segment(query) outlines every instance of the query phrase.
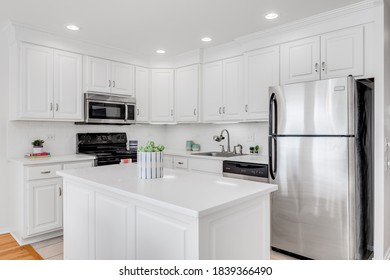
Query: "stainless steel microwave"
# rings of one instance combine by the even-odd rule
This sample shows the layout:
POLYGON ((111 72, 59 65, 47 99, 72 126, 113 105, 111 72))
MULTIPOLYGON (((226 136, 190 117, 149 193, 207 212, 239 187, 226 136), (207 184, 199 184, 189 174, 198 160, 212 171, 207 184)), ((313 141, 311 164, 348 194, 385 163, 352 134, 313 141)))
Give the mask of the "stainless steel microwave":
POLYGON ((127 125, 135 123, 135 99, 134 97, 119 95, 110 94, 90 93, 85 93, 84 103, 85 109, 85 116, 84 123, 93 124, 108 124, 127 125))

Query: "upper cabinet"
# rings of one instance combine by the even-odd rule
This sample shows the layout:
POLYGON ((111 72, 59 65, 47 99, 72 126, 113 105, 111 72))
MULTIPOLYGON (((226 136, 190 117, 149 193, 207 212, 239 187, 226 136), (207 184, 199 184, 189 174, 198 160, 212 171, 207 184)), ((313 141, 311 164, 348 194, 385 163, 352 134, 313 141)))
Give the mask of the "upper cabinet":
POLYGON ((174 122, 174 73, 172 69, 151 69, 151 83, 150 100, 151 108, 151 122, 160 122, 167 123, 174 122))
POLYGON ((364 74, 363 61, 364 63, 364 53, 363 26, 333 32, 320 36, 308 38, 287 43, 281 45, 281 84, 309 81, 339 77, 350 75, 357 76, 364 74))
POLYGON ((268 105, 269 87, 279 85, 279 47, 275 46, 245 53, 244 56, 244 65, 245 105, 245 115, 247 120, 268 120, 268 105))
POLYGON ((25 43, 21 43, 20 49, 19 88, 19 99, 10 98, 20 105, 12 106, 17 109, 14 119, 33 120, 66 120, 77 121, 82 119, 82 56, 77 54, 34 45, 25 43))
POLYGON ((197 122, 199 113, 198 105, 199 83, 199 65, 193 65, 186 67, 180 68, 175 70, 175 94, 176 122, 197 122))
POLYGON ((242 75, 243 71, 242 61, 242 57, 235 57, 230 59, 204 64, 203 69, 203 91, 202 98, 203 120, 205 121, 242 120, 244 116, 244 104, 243 79, 242 75))
POLYGON ((146 68, 140 67, 136 67, 136 75, 135 73, 136 79, 135 85, 136 91, 136 122, 149 122, 149 92, 150 70, 146 68))
POLYGON ((133 96, 135 95, 134 90, 135 90, 134 85, 135 73, 134 66, 123 63, 115 62, 103 59, 92 57, 87 57, 87 91, 119 94, 133 96))

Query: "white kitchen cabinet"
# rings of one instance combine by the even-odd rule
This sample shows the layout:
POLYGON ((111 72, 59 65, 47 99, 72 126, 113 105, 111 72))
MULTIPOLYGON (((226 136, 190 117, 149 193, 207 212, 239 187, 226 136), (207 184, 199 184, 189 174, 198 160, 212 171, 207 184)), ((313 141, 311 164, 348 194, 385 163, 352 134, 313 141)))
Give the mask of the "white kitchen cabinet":
POLYGON ((244 93, 243 86, 243 80, 242 75, 243 71, 242 62, 242 57, 234 57, 236 58, 227 59, 223 61, 223 103, 222 114, 224 120, 242 120, 244 116, 244 101, 243 97, 244 93))
POLYGON ((281 84, 310 81, 346 76, 351 75, 355 76, 364 75, 364 49, 363 26, 351 28, 329 33, 319 36, 308 38, 287 43, 281 45, 281 84))
POLYGON ((279 46, 275 46, 244 53, 245 82, 244 84, 245 92, 245 119, 250 120, 268 120, 268 112, 269 108, 268 103, 269 87, 279 85, 279 46))
POLYGON ((218 174, 222 175, 222 165, 223 161, 221 160, 209 159, 201 158, 194 156, 182 156, 178 155, 164 154, 164 167, 167 168, 181 169, 185 170, 205 173, 209 173, 218 174))
POLYGON ((38 162, 26 159, 12 160, 10 167, 10 180, 12 203, 12 221, 13 219, 12 233, 18 242, 22 245, 43 240, 57 236, 62 235, 63 218, 62 214, 63 210, 63 185, 62 178, 55 173, 58 171, 79 168, 94 167, 94 162, 93 157, 88 156, 81 159, 80 156, 63 156, 68 160, 58 161, 54 157, 47 159, 42 159, 38 162))
POLYGON ((321 78, 325 79, 346 76, 350 75, 357 76, 364 75, 364 47, 363 28, 361 25, 360 27, 352 28, 326 34, 321 37, 321 78))
POLYGON ((53 103, 54 117, 56 119, 73 120, 82 119, 83 117, 82 100, 83 102, 82 94, 82 56, 78 54, 58 50, 54 50, 54 99, 53 103))
POLYGON ((216 62, 208 63, 203 65, 203 82, 202 103, 203 121, 218 121, 222 120, 222 109, 223 87, 223 64, 221 60, 216 62))
POLYGON ((151 122, 156 122, 169 123, 174 121, 174 73, 172 69, 151 69, 151 90, 150 94, 151 112, 151 122))
POLYGON ((281 68, 281 84, 295 83, 297 82, 312 81, 320 79, 320 37, 312 37, 287 43, 280 46, 281 68))
POLYGON ((242 57, 236 57, 230 59, 204 64, 203 69, 203 91, 202 95, 203 115, 203 121, 241 120, 244 116, 243 83, 242 85, 242 57))
POLYGON ((188 168, 188 163, 189 159, 186 157, 175 156, 174 159, 174 168, 179 169, 183 169, 187 170, 188 168))
POLYGON ((32 181, 27 183, 28 203, 27 219, 28 223, 27 231, 27 235, 33 235, 38 233, 56 230, 62 228, 62 178, 55 178, 53 179, 49 179, 32 181))
POLYGON ((175 94, 176 122, 197 122, 199 113, 198 105, 199 85, 199 65, 192 65, 186 67, 180 68, 175 70, 175 94))
POLYGON ((15 108, 17 112, 13 112, 13 119, 30 120, 64 120, 77 121, 82 120, 82 61, 82 57, 77 54, 34 45, 26 43, 20 43, 20 92, 19 99, 11 98, 12 102, 17 103, 11 108, 15 108))
POLYGON ((125 95, 134 96, 134 71, 135 73, 134 66, 128 64, 92 57, 87 57, 87 91, 94 92, 98 92, 118 94, 125 95))
POLYGON ((136 80, 135 84, 136 90, 135 89, 136 97, 136 122, 149 122, 149 98, 150 70, 146 68, 136 67, 136 80))
POLYGON ((20 110, 18 116, 23 119, 53 119, 53 49, 30 44, 22 43, 20 47, 20 110))

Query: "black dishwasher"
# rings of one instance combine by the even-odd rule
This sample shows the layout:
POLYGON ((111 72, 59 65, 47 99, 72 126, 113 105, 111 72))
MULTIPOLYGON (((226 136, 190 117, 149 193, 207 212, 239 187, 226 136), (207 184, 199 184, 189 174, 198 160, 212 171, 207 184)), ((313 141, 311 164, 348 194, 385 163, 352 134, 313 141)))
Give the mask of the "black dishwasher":
POLYGON ((256 181, 265 183, 269 183, 268 174, 268 164, 254 163, 243 162, 231 161, 223 161, 223 176, 226 177, 242 179, 247 180, 256 181))

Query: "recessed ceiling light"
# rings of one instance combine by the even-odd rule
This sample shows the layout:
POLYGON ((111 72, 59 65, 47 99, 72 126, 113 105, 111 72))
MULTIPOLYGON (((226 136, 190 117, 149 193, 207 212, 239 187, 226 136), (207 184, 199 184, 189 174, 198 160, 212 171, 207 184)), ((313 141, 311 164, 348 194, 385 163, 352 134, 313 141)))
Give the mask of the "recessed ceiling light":
POLYGON ((67 25, 66 28, 73 31, 78 31, 80 28, 78 26, 74 25, 67 25))
POLYGON ((212 38, 208 37, 205 37, 201 39, 201 41, 205 42, 209 42, 212 41, 212 38))
POLYGON ((155 51, 157 52, 155 53, 162 54, 163 54, 167 51, 160 49, 155 51))
POLYGON ((276 19, 279 15, 275 13, 271 12, 273 13, 269 13, 264 17, 267 19, 276 19))

